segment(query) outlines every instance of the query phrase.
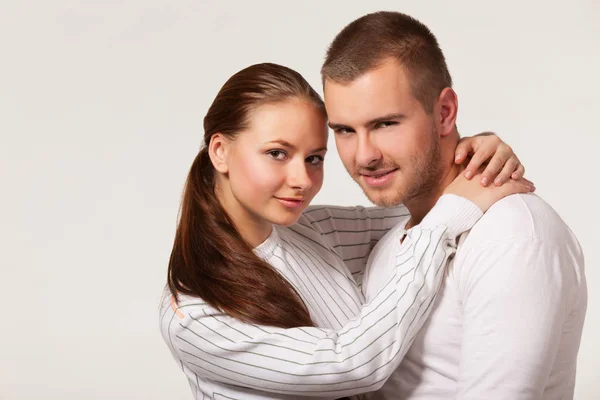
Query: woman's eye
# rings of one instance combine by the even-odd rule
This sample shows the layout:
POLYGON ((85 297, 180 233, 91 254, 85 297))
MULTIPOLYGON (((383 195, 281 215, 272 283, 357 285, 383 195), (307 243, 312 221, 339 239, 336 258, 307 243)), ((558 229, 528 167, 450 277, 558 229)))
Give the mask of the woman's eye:
POLYGON ((285 152, 281 150, 271 150, 266 153, 272 158, 278 160, 284 160, 286 156, 285 152))
POLYGON ((311 156, 307 157, 306 161, 310 164, 313 165, 317 165, 321 164, 324 160, 324 157, 319 155, 313 155, 315 156, 311 156))

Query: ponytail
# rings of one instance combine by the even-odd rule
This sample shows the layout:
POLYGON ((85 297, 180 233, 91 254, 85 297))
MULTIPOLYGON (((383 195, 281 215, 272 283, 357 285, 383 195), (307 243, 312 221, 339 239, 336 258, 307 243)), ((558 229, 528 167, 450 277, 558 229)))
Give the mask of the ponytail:
POLYGON ((168 285, 172 295, 183 294, 200 297, 214 308, 244 322, 286 328, 305 326, 314 326, 307 308, 298 294, 288 281, 269 264, 256 255, 249 244, 243 239, 217 198, 214 185, 215 171, 205 145, 196 157, 189 173, 185 187, 179 222, 168 268, 168 285))

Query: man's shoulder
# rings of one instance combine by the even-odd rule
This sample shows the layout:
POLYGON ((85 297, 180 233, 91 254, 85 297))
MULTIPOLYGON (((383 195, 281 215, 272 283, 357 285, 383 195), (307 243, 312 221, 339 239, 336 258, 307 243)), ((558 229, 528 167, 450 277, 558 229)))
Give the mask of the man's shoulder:
POLYGON ((574 237, 569 228, 556 211, 545 201, 540 197, 534 194, 515 194, 504 198, 493 205, 472 228, 469 234, 470 241, 487 242, 527 239, 543 241, 549 243, 561 243, 567 237, 574 237))

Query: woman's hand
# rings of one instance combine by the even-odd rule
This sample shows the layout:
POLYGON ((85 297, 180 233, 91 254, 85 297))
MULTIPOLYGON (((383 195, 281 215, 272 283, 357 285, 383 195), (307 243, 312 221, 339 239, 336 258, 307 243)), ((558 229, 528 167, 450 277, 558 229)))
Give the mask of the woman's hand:
POLYGON ((477 174, 477 172, 481 166, 487 163, 485 169, 481 175, 480 181, 483 186, 487 186, 493 179, 495 186, 500 186, 511 178, 515 180, 524 176, 525 169, 511 147, 505 143, 496 135, 490 132, 485 132, 474 136, 462 138, 458 144, 455 153, 455 163, 462 164, 470 155, 471 158, 464 172, 465 179, 470 179, 477 174))
MULTIPOLYGON (((445 189, 444 194, 454 194, 466 198, 474 203, 484 212, 488 210, 494 203, 507 196, 519 193, 527 193, 535 191, 535 187, 533 183, 524 178, 516 180, 510 180, 500 186, 483 187, 475 180, 470 180, 461 174, 445 189)), ((481 177, 481 174, 476 174, 475 177, 481 177)))

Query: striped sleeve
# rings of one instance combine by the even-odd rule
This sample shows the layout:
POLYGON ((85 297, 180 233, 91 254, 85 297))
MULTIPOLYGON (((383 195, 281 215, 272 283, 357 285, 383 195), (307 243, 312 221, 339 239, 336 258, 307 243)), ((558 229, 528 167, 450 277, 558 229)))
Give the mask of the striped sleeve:
POLYGON ((389 207, 367 207, 357 206, 353 207, 323 206, 310 206, 304 213, 298 223, 320 233, 323 239, 336 253, 344 262, 353 275, 362 274, 369 255, 378 240, 396 225, 408 219, 410 215, 405 206, 389 207))
POLYGON ((442 204, 445 208, 419 226, 409 230, 403 244, 397 243, 396 256, 396 268, 380 291, 369 304, 363 306, 359 315, 337 330, 330 330, 313 327, 283 329, 244 323, 215 311, 197 299, 181 302, 164 311, 162 315, 163 335, 178 359, 194 373, 222 383, 252 388, 263 391, 294 395, 313 396, 331 399, 377 390, 398 366, 428 314, 441 281, 448 258, 455 251, 456 235, 469 228, 480 218, 481 212, 476 206, 466 200, 461 205, 467 208, 457 215, 451 203, 442 204))

